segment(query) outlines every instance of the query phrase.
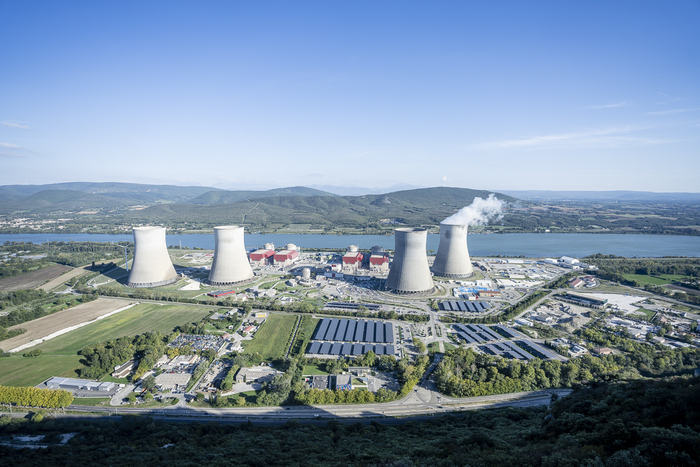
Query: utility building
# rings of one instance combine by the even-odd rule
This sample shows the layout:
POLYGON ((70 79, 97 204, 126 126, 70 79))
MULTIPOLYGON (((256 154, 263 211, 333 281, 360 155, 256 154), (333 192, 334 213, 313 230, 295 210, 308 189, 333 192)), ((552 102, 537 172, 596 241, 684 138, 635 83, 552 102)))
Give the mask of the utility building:
POLYGON ((346 252, 342 259, 343 268, 350 270, 357 270, 361 268, 362 263, 364 256, 359 250, 358 246, 354 245, 350 245, 346 250, 346 252))

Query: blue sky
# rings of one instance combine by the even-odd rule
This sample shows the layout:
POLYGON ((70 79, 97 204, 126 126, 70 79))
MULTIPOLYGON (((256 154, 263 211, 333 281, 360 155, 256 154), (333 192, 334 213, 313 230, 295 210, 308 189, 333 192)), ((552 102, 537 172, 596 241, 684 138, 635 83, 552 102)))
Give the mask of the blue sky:
POLYGON ((20 2, 0 0, 0 184, 32 184, 71 181, 114 181, 216 186, 229 189, 266 188, 295 185, 386 186, 397 184, 464 187, 482 189, 700 191, 700 1, 649 2, 389 2, 223 2, 20 2))

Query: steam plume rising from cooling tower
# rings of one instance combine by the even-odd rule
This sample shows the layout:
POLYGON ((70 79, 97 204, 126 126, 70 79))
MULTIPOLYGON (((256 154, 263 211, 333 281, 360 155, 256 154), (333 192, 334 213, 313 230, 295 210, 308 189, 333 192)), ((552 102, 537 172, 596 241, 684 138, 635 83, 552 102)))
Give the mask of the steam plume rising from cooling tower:
POLYGON ((478 225, 483 225, 492 219, 497 220, 501 218, 503 209, 506 203, 496 198, 494 194, 490 194, 486 199, 476 197, 470 205, 463 208, 458 212, 442 221, 441 224, 452 225, 467 225, 471 226, 478 225))

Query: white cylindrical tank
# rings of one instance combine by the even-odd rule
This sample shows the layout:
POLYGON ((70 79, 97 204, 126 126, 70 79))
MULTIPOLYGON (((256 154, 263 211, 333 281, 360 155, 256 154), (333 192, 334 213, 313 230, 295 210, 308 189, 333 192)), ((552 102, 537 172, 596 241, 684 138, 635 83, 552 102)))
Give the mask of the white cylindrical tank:
POLYGON ((350 245, 350 246, 346 248, 346 252, 357 252, 359 251, 359 247, 356 245, 350 245))
POLYGON ((303 268, 302 271, 302 278, 306 280, 309 280, 311 277, 311 272, 309 268, 303 268))
POLYGON ((179 279, 168 254, 166 242, 166 229, 162 227, 134 227, 133 231, 135 247, 134 257, 128 283, 128 287, 142 288, 163 286, 173 283, 179 279))
POLYGON ((427 230, 420 228, 400 228, 395 230, 395 249, 394 260, 384 286, 393 293, 414 295, 431 293, 434 289, 434 285, 430 272, 426 254, 427 230))
POLYGON ((244 228, 240 226, 219 226, 214 228, 215 240, 215 250, 213 262, 210 274, 208 280, 209 284, 217 286, 225 286, 242 284, 249 282, 255 278, 247 256, 244 243, 244 228))
POLYGON ((441 224, 440 240, 437 254, 433 265, 432 270, 435 275, 451 279, 465 278, 473 275, 473 269, 467 247, 467 225, 459 225, 441 224))
POLYGON ((285 245, 285 249, 291 251, 297 250, 299 248, 294 244, 290 243, 290 244, 285 245))
POLYGON ((274 250, 274 244, 272 243, 265 243, 263 249, 268 250, 274 250))

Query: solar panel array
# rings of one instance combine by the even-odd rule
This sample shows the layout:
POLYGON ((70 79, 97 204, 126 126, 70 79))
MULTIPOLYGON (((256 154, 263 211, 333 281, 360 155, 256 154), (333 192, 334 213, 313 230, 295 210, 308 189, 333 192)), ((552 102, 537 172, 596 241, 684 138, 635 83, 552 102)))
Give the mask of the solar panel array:
POLYGON ((491 306, 488 302, 476 301, 468 301, 448 300, 440 302, 440 306, 443 311, 456 311, 461 312, 482 313, 488 310, 491 306))
POLYGON ((330 341, 357 342, 372 342, 389 344, 394 342, 394 332, 392 323, 373 320, 364 320, 346 319, 324 318, 319 324, 316 331, 313 336, 313 340, 330 341))
POLYGON ((396 352, 396 347, 392 344, 367 344, 354 343, 356 344, 335 342, 336 343, 326 342, 311 341, 306 354, 319 355, 348 356, 357 356, 365 354, 371 351, 378 355, 389 355, 394 356, 396 352))
POLYGON ((523 360, 530 360, 536 358, 526 351, 520 348, 511 342, 506 341, 497 343, 480 345, 479 349, 492 355, 497 355, 502 357, 523 360))
POLYGON ((498 341, 504 338, 499 335, 487 326, 479 324, 469 324, 465 325, 461 324, 452 325, 456 331, 458 336, 469 344, 474 343, 481 343, 498 341))
POLYGON ((518 346, 522 347, 527 350, 534 354, 538 357, 544 359, 556 359, 558 358, 556 354, 544 347, 540 345, 529 340, 520 340, 515 342, 518 346))
POLYGON ((495 325, 491 327, 497 332, 503 336, 510 339, 516 339, 525 338, 525 335, 516 330, 503 325, 495 325))

